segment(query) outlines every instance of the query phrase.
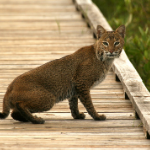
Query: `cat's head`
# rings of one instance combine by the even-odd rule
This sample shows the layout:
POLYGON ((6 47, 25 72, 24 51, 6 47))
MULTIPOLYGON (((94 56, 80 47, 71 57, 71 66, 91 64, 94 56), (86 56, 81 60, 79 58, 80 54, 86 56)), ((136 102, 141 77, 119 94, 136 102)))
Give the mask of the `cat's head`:
POLYGON ((107 31, 100 25, 98 25, 97 28, 97 36, 98 38, 96 44, 96 55, 99 60, 104 61, 107 59, 112 59, 117 58, 119 57, 123 47, 124 43, 125 30, 125 26, 123 25, 119 26, 115 31, 107 31))

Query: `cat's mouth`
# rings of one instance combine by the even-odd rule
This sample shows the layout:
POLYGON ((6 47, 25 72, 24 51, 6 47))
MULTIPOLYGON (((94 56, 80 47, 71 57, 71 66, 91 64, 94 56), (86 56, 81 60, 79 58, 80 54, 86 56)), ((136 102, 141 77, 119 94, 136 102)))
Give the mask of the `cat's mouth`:
POLYGON ((108 53, 110 54, 106 54, 108 58, 118 58, 120 54, 121 53, 108 53))
POLYGON ((103 52, 101 53, 97 52, 97 58, 102 61, 105 61, 107 59, 111 59, 118 58, 119 57, 119 53, 107 53, 103 52))
POLYGON ((110 58, 116 58, 120 56, 117 54, 107 54, 107 57, 110 58))

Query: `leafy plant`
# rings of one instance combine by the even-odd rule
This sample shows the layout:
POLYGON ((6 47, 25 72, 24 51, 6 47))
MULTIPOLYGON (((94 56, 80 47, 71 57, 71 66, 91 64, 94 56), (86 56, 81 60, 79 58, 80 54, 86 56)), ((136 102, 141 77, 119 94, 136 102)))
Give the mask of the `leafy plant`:
POLYGON ((139 73, 144 82, 148 89, 150 89, 150 32, 148 28, 147 27, 145 31, 140 27, 139 28, 140 36, 136 35, 134 37, 127 39, 126 37, 126 42, 125 49, 132 63, 135 67, 136 69, 139 73))

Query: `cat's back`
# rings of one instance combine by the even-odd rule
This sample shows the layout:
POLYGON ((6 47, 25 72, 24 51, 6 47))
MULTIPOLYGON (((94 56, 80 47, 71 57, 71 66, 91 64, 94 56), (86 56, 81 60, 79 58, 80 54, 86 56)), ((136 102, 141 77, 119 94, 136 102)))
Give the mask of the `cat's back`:
POLYGON ((84 62, 85 62, 93 57, 94 57, 94 49, 92 44, 91 46, 89 46, 83 47, 78 50, 72 54, 62 57, 62 58, 51 61, 42 65, 23 74, 14 79, 14 80, 11 84, 11 88, 12 86, 12 85, 18 87, 23 89, 23 87, 27 88, 32 87, 32 88, 38 84, 46 87, 55 87, 52 85, 55 85, 57 87, 69 84, 72 82, 73 78, 76 74, 77 68, 84 62), (28 87, 27 85, 28 83, 28 87))

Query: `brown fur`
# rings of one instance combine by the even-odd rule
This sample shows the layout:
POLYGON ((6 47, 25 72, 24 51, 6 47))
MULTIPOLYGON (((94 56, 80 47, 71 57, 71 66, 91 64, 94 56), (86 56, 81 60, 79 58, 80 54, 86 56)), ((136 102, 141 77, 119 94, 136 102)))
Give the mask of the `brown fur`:
POLYGON ((80 113, 78 109, 78 97, 90 115, 96 120, 104 120, 106 119, 105 115, 99 115, 96 111, 93 105, 90 94, 90 88, 103 81, 113 62, 114 58, 118 58, 123 48, 124 40, 125 28, 122 24, 116 31, 111 32, 106 30, 102 27, 99 24, 97 28, 98 39, 94 45, 84 47, 72 54, 56 60, 47 63, 30 71, 23 74, 18 77, 10 84, 4 97, 3 104, 3 111, 0 115, 0 118, 3 119, 7 117, 10 111, 10 108, 13 109, 11 116, 16 120, 23 121, 29 121, 33 123, 40 124, 44 123, 43 119, 39 117, 33 116, 32 113, 40 112, 49 110, 57 103, 65 99, 69 99, 69 103, 72 115, 74 119, 84 119, 85 117, 84 113, 80 113), (115 43, 117 40, 121 44, 115 43))

